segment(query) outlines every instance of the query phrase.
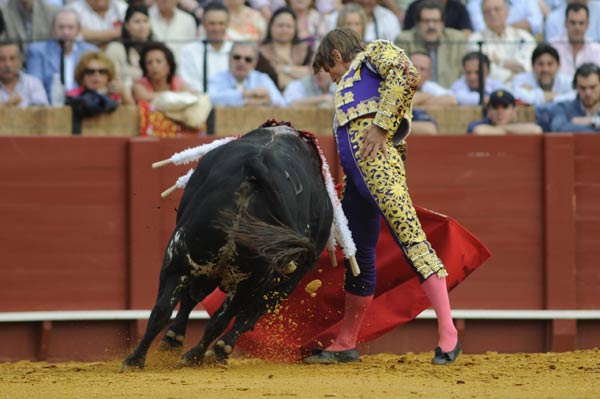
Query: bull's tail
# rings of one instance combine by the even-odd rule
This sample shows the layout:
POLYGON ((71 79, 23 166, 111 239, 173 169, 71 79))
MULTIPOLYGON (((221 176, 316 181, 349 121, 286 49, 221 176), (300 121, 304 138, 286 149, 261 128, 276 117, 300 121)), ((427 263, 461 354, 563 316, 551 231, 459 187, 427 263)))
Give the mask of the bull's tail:
POLYGON ((302 264, 311 264, 315 261, 314 256, 315 246, 310 238, 303 236, 284 224, 273 224, 267 223, 249 214, 242 208, 237 214, 232 211, 223 211, 224 219, 234 222, 225 226, 221 224, 221 228, 229 238, 235 242, 236 246, 243 246, 269 262, 273 273, 281 276, 285 275, 291 261, 302 264))

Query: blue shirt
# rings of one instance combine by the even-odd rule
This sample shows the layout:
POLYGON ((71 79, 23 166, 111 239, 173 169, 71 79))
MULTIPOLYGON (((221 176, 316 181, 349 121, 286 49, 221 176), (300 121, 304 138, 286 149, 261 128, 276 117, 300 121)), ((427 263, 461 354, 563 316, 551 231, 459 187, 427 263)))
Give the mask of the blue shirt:
MULTIPOLYGON (((467 83, 464 75, 452 84, 451 89, 456 98, 459 105, 479 105, 479 92, 470 88, 467 83)), ((489 96, 494 91, 500 89, 507 89, 503 83, 491 78, 485 78, 484 95, 489 96)))
POLYGON ((467 134, 472 134, 475 127, 485 124, 488 125, 492 125, 492 122, 490 118, 486 116, 486 117, 480 120, 478 120, 470 122, 467 128, 467 134))
MULTIPOLYGON (((213 105, 220 106, 224 106, 239 107, 244 106, 243 91, 238 87, 238 83, 230 71, 223 71, 212 76, 209 80, 209 89, 208 93, 213 105)), ((281 107, 287 104, 278 88, 268 75, 254 70, 252 70, 248 76, 241 84, 243 89, 252 90, 263 87, 268 90, 272 106, 281 107)))
POLYGON ((578 97, 575 100, 559 103, 555 105, 552 111, 552 118, 550 124, 550 132, 588 132, 592 133, 597 132, 592 126, 581 125, 572 123, 571 120, 574 117, 583 117, 588 116, 578 97))

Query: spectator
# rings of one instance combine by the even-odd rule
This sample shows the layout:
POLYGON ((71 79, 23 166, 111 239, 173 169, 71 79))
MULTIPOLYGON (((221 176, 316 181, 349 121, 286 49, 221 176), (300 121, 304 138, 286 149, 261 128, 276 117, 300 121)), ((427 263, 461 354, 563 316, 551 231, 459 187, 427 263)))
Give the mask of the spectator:
POLYGON ((336 27, 346 27, 354 30, 363 38, 365 37, 367 22, 367 17, 365 12, 363 8, 357 4, 353 3, 348 3, 343 6, 337 14, 336 27))
POLYGON ((413 108, 412 113, 411 134, 418 135, 437 135, 439 132, 437 122, 423 109, 413 108))
POLYGON ((583 4, 571 3, 566 7, 566 20, 565 25, 566 29, 566 33, 556 38, 552 41, 552 45, 557 49, 561 59, 560 72, 572 77, 574 75, 576 68, 584 63, 590 63, 600 64, 600 44, 592 42, 585 37, 589 24, 589 12, 588 7, 583 4))
POLYGON ((479 121, 474 121, 470 123, 467 129, 467 133, 478 135, 495 135, 518 134, 537 134, 542 133, 542 128, 537 124, 528 122, 522 123, 517 122, 516 103, 514 96, 510 92, 501 89, 491 93, 486 109, 486 117, 479 121))
POLYGON ((364 38, 367 43, 376 39, 383 39, 392 41, 400 34, 401 30, 400 24, 396 16, 393 12, 377 3, 377 0, 355 0, 356 3, 362 6, 367 16, 367 21, 366 32, 364 38))
POLYGON ((328 31, 327 24, 326 15, 317 11, 314 7, 314 1, 310 0, 288 0, 287 2, 296 15, 297 18, 298 34, 299 39, 306 42, 313 48, 318 44, 322 36, 328 31))
POLYGON ((58 9, 54 6, 42 0, 9 0, 1 8, 4 21, 4 33, 0 36, 0 40, 6 40, 28 44, 34 41, 46 40, 51 37, 52 29, 52 20, 58 9))
POLYGON ((42 83, 39 79, 20 70, 22 63, 19 46, 14 43, 5 43, 0 43, 0 107, 23 107, 48 105, 48 99, 42 83))
POLYGON ((307 107, 334 108, 335 85, 327 72, 322 70, 315 74, 309 74, 302 79, 291 81, 286 88, 283 94, 284 99, 289 106, 296 107, 307 107))
POLYGON ((311 69, 310 64, 312 60, 313 52, 311 47, 305 42, 300 41, 297 35, 298 34, 296 17, 292 9, 288 7, 282 7, 274 12, 269 23, 266 37, 263 43, 260 47, 260 52, 269 62, 275 68, 277 75, 277 84, 281 90, 284 90, 288 83, 296 79, 300 79, 311 73, 311 69))
MULTIPOLYGON (((461 31, 466 34, 470 34, 473 30, 469 14, 464 4, 458 0, 436 0, 443 8, 444 22, 445 27, 461 31)), ((411 3, 406 11, 403 27, 403 30, 413 29, 418 21, 416 19, 417 11, 421 3, 428 0, 416 0, 411 3)))
POLYGON ((451 90, 446 89, 437 83, 431 80, 432 72, 432 63, 428 52, 418 51, 410 54, 409 58, 418 71, 421 78, 413 99, 413 104, 416 106, 422 106, 439 105, 443 106, 448 105, 456 105, 457 101, 451 90))
POLYGON ((81 23, 81 33, 85 41, 92 42, 99 45, 107 43, 113 40, 118 40, 121 36, 121 27, 127 7, 126 3, 120 0, 76 0, 67 6, 78 13, 81 23))
POLYGON ((217 74, 209 79, 209 95, 212 103, 217 106, 274 106, 279 107, 287 105, 275 83, 265 74, 255 70, 259 53, 257 45, 253 42, 236 42, 232 47, 229 59, 229 70, 217 74))
POLYGON ((507 84, 518 73, 531 70, 531 56, 536 44, 535 40, 531 34, 524 30, 507 25, 507 20, 509 9, 506 0, 483 0, 481 5, 486 27, 483 31, 473 33, 469 39, 469 50, 473 51, 478 49, 478 42, 483 41, 483 51, 491 60, 490 77, 507 84))
POLYGON ((532 63, 533 71, 520 73, 513 80, 512 85, 516 98, 525 103, 537 106, 547 103, 562 101, 573 98, 575 94, 572 88, 572 79, 568 76, 559 72, 560 58, 556 49, 547 43, 541 43, 535 49, 532 56, 532 63))
POLYGON ((426 0, 419 3, 416 12, 417 23, 415 28, 408 31, 404 31, 395 39, 395 44, 402 48, 408 53, 412 53, 418 50, 428 52, 432 62, 432 75, 430 79, 447 88, 461 76, 461 59, 465 52, 464 34, 460 31, 444 27, 444 8, 435 0, 426 0))
POLYGON ((79 86, 66 92, 67 97, 78 97, 86 91, 92 91, 109 97, 113 100, 120 104, 134 104, 134 101, 129 90, 116 76, 114 64, 102 51, 89 52, 81 57, 75 69, 75 80, 79 86))
POLYGON ((225 5, 229 9, 230 15, 230 22, 227 32, 227 39, 235 41, 246 41, 250 40, 258 42, 263 40, 265 37, 267 26, 266 21, 260 12, 244 4, 244 0, 223 0, 225 5))
MULTIPOLYGON (((259 10, 267 22, 271 17, 273 12, 279 8, 286 6, 286 0, 249 0, 248 3, 255 9, 259 10)), ((315 7, 319 14, 328 14, 334 12, 339 6, 341 2, 340 0, 315 0, 315 7)))
POLYGON ((212 2, 206 8, 203 13, 204 17, 202 22, 205 34, 206 41, 202 41, 196 40, 184 46, 181 51, 180 74, 184 82, 191 88, 199 92, 207 92, 208 79, 220 72, 228 70, 228 65, 229 53, 233 43, 225 39, 230 21, 229 10, 222 3, 216 2, 212 2), (206 68, 206 81, 204 78, 204 72, 206 68), (206 56, 206 66, 205 63, 205 54, 206 56))
POLYGON ((181 48, 196 37, 196 23, 193 17, 187 13, 177 8, 177 0, 156 0, 154 5, 149 9, 150 23, 154 39, 165 43, 171 50, 174 54, 178 61, 181 48))
POLYGON ((600 2, 595 0, 590 2, 587 0, 562 0, 560 7, 555 8, 547 17, 545 23, 545 32, 544 34, 545 40, 553 42, 556 38, 566 33, 566 10, 569 4, 580 4, 588 6, 590 24, 589 25, 585 36, 589 39, 595 42, 600 41, 600 23, 596 22, 600 19, 600 2))
POLYGON ((107 55, 114 63, 117 78, 130 88, 135 80, 142 76, 142 71, 139 64, 141 48, 148 42, 152 40, 152 33, 150 27, 149 15, 147 7, 143 5, 133 5, 128 7, 125 16, 120 43, 116 41, 110 43, 107 47, 105 51, 107 55))
POLYGON ((75 74, 75 67, 83 54, 93 51, 98 51, 97 47, 89 43, 78 40, 81 32, 81 26, 77 12, 72 9, 64 8, 56 13, 52 23, 52 33, 53 39, 31 44, 28 49, 27 62, 27 73, 35 76, 43 82, 48 97, 50 97, 50 89, 53 76, 59 73, 64 79, 63 83, 67 91, 77 86, 74 78, 75 74), (61 59, 61 43, 62 45, 62 62, 61 59))
POLYGON ((174 54, 167 45, 159 42, 151 42, 143 47, 140 54, 140 66, 142 70, 142 77, 135 81, 133 88, 133 94, 134 98, 137 102, 144 101, 151 103, 161 92, 170 91, 178 92, 185 91, 194 91, 187 86, 180 77, 176 75, 177 65, 174 54))
POLYGON ((590 63, 585 63, 578 67, 575 73, 574 82, 574 87, 577 92, 577 98, 571 101, 557 103, 553 110, 550 125, 551 132, 600 132, 600 66, 590 63))
MULTIPOLYGON (((504 0, 505 4, 509 7, 506 23, 516 29, 522 29, 534 35, 541 34, 543 26, 543 15, 538 3, 536 0, 504 0)), ((469 0, 467 6, 473 28, 477 32, 483 31, 488 22, 484 23, 485 16, 482 12, 483 0, 469 0)))
MULTIPOLYGON (((479 82, 479 65, 480 55, 478 52, 470 52, 465 55, 462 62, 464 71, 463 76, 453 83, 450 90, 453 92, 459 105, 477 105, 480 103, 479 82)), ((500 89, 504 89, 504 84, 501 82, 489 77, 490 64, 490 60, 485 54, 481 54, 481 58, 483 61, 484 88, 483 92, 484 96, 484 103, 488 101, 490 94, 494 91, 500 89)))

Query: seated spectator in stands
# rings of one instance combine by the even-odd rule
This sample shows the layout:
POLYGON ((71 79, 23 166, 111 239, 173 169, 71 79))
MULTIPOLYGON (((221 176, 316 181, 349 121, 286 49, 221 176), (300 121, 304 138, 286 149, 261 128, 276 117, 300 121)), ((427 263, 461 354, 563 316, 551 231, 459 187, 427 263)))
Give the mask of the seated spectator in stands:
POLYGON ((122 30, 121 41, 115 41, 110 43, 105 50, 106 55, 113 61, 115 68, 117 78, 128 87, 131 88, 134 81, 142 76, 142 71, 139 63, 141 48, 148 42, 152 40, 152 33, 150 27, 149 16, 147 7, 143 5, 132 5, 127 9, 122 30))
POLYGON ((561 58, 560 72, 569 76, 573 76, 577 67, 585 63, 591 63, 600 64, 600 44, 592 42, 585 37, 589 24, 589 10, 584 4, 572 3, 566 7, 566 20, 565 25, 566 29, 566 33, 555 38, 551 43, 557 50, 561 58))
POLYGON ((518 134, 537 134, 542 133, 542 128, 538 125, 534 123, 528 122, 521 123, 517 122, 516 103, 514 96, 509 92, 505 90, 495 90, 490 96, 486 109, 486 116, 483 120, 470 122, 466 133, 478 135, 495 135, 518 134))
POLYGON ((204 17, 202 23, 206 41, 195 40, 184 46, 181 50, 180 72, 179 73, 186 85, 199 92, 207 92, 208 79, 218 73, 229 69, 229 55, 233 42, 226 40, 226 35, 230 22, 230 18, 229 11, 224 4, 217 2, 211 2, 206 8, 203 13, 204 17), (207 73, 206 80, 204 78, 204 72, 205 68, 207 73), (206 66, 204 62, 206 54, 206 66))
MULTIPOLYGON (((514 28, 525 30, 534 35, 541 33, 543 28, 543 15, 537 0, 503 0, 509 7, 506 23, 514 28)), ((486 23, 484 23, 485 15, 483 8, 482 0, 469 0, 467 6, 473 28, 477 32, 484 30, 486 23)))
POLYGON ((413 108, 412 113, 411 134, 416 135, 434 135, 438 134, 438 126, 436 121, 423 109, 413 108))
POLYGON ((545 40, 553 42, 556 38, 566 33, 566 28, 565 19, 566 21, 567 8, 569 4, 581 4, 587 6, 589 13, 589 19, 590 23, 584 36, 594 42, 600 41, 600 2, 596 1, 580 0, 560 0, 560 6, 555 8, 547 17, 545 23, 545 30, 544 34, 545 40))
POLYGON ((0 35, 0 41, 7 40, 29 45, 33 41, 46 40, 51 37, 52 29, 52 21, 58 9, 53 5, 49 4, 43 0, 9 0, 1 7, 4 24, 4 33, 0 35))
POLYGON ((383 39, 392 41, 400 34, 401 30, 400 24, 395 14, 388 9, 378 4, 377 0, 355 0, 356 3, 362 6, 367 16, 367 23, 365 35, 365 41, 368 42, 378 39, 383 39))
POLYGON ((478 51, 478 42, 483 41, 482 51, 491 59, 490 77, 509 85, 513 77, 520 72, 527 72, 531 70, 531 56, 536 45, 535 40, 531 34, 524 30, 507 25, 507 18, 509 9, 506 0, 483 0, 481 5, 483 12, 486 27, 483 31, 473 33, 469 39, 469 51, 478 51))
POLYGON ((464 34, 460 31, 444 27, 444 10, 441 4, 435 0, 425 0, 419 3, 416 12, 416 27, 408 31, 404 31, 395 39, 395 44, 402 48, 409 54, 418 50, 429 52, 432 63, 432 75, 430 80, 438 83, 442 86, 448 87, 461 76, 461 59, 465 52, 464 34))
MULTIPOLYGON (((443 8, 444 22, 445 27, 461 31, 465 34, 470 34, 473 30, 469 14, 464 4, 458 0, 436 0, 443 8)), ((417 14, 418 7, 426 0, 415 0, 409 5, 405 15, 404 22, 402 26, 403 30, 408 30, 413 29, 418 21, 417 14)))
POLYGON ((0 45, 0 107, 14 107, 44 106, 48 105, 48 99, 42 83, 38 78, 21 71, 22 60, 19 47, 16 43, 2 42, 0 45))
POLYGON ((600 66, 590 63, 585 63, 577 68, 574 79, 574 85, 577 92, 577 98, 571 101, 562 102, 555 105, 552 111, 552 118, 550 124, 550 132, 600 132, 600 66))
POLYGON ((260 52, 269 62, 275 68, 277 75, 277 84, 280 89, 284 90, 288 83, 293 80, 300 79, 312 72, 311 65, 313 50, 308 44, 299 40, 297 34, 298 33, 296 16, 291 8, 287 7, 282 7, 274 12, 268 26, 267 35, 260 48, 260 52))
POLYGON ((287 2, 296 15, 297 19, 298 33, 298 38, 306 43, 314 49, 321 39, 328 30, 326 15, 317 11, 315 7, 315 2, 311 0, 288 0, 287 2))
POLYGON ((289 106, 294 107, 307 107, 334 108, 335 85, 332 81, 329 74, 323 70, 316 74, 309 74, 302 79, 291 81, 284 91, 283 96, 289 106))
POLYGON ((409 57, 415 67, 418 71, 421 78, 413 99, 413 104, 416 106, 427 106, 431 105, 435 106, 456 105, 457 101, 456 98, 450 90, 443 87, 437 83, 431 80, 432 72, 432 63, 428 52, 420 51, 410 53, 409 57))
POLYGON ((78 40, 81 30, 81 26, 77 12, 71 9, 63 8, 56 13, 52 23, 52 33, 53 39, 34 43, 29 46, 27 56, 27 73, 37 77, 43 82, 48 97, 50 97, 50 90, 52 79, 55 74, 61 75, 61 64, 63 67, 62 74, 65 89, 69 90, 78 86, 74 79, 75 73, 75 67, 83 54, 93 51, 98 51, 97 47, 89 43, 78 40), (61 62, 61 43, 62 47, 63 60, 61 62))
POLYGON ((182 47, 196 38, 196 30, 197 28, 195 20, 191 15, 177 8, 177 0, 155 0, 155 4, 149 8, 150 22, 154 40, 164 42, 171 50, 175 56, 175 60, 180 60, 180 52, 182 47))
POLYGON ((274 82, 265 74, 255 70, 259 53, 257 45, 253 42, 236 42, 232 47, 229 59, 229 70, 217 74, 209 79, 209 95, 212 103, 216 106, 274 106, 279 107, 287 105, 284 99, 274 82))
MULTIPOLYGON (((249 0, 248 2, 251 7, 260 11, 264 18, 268 21, 271 17, 273 12, 278 9, 282 7, 287 5, 285 0, 249 0)), ((315 0, 315 7, 320 14, 329 14, 333 12, 340 7, 341 1, 339 0, 315 0)))
POLYGON ((174 54, 169 47, 160 42, 152 42, 145 45, 142 49, 140 55, 140 66, 142 70, 142 76, 134 82, 133 91, 133 97, 138 102, 142 100, 151 103, 161 92, 168 91, 180 92, 181 91, 194 91, 186 85, 180 77, 176 75, 177 65, 174 54))
POLYGON ((66 92, 66 97, 77 97, 86 91, 93 91, 109 97, 118 103, 126 105, 134 104, 133 98, 129 90, 116 76, 114 64, 102 51, 88 52, 81 57, 75 69, 75 80, 79 86, 66 92))
POLYGON ((517 99, 525 103, 537 106, 547 103, 562 101, 576 97, 572 87, 572 79, 568 76, 559 72, 560 58, 556 49, 547 43, 541 43, 535 49, 532 56, 533 72, 524 72, 515 76, 512 83, 513 90, 517 99))
POLYGON ((267 27, 266 21, 260 12, 250 7, 246 6, 244 0, 223 0, 225 6, 229 9, 230 15, 230 23, 227 32, 227 39, 235 41, 253 41, 260 42, 265 38, 267 27))
POLYGON ((336 13, 337 17, 335 27, 346 27, 352 29, 357 32, 360 36, 364 38, 365 36, 367 21, 367 17, 365 12, 363 8, 357 4, 353 3, 347 3, 336 13))
MULTIPOLYGON (((479 81, 479 60, 480 54, 477 52, 469 52, 463 58, 463 68, 464 72, 463 76, 453 83, 450 90, 455 96, 459 105, 469 105, 471 106, 480 104, 479 81)), ((484 96, 484 104, 488 101, 489 95, 496 90, 505 88, 503 83, 489 77, 490 64, 490 60, 485 54, 481 54, 483 62, 484 88, 483 92, 484 96)))
POLYGON ((84 40, 99 45, 103 45, 113 40, 118 40, 121 36, 121 27, 127 7, 126 3, 120 0, 76 0, 66 6, 73 9, 79 14, 81 25, 81 33, 84 40))

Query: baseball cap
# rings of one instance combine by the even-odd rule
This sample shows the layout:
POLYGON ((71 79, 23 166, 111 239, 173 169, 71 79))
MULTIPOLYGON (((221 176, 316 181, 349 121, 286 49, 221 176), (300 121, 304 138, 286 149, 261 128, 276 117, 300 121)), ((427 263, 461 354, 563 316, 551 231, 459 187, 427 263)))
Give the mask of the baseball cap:
POLYGON ((494 107, 499 105, 504 106, 515 105, 516 101, 513 95, 507 90, 499 89, 491 93, 488 104, 489 105, 494 107))

